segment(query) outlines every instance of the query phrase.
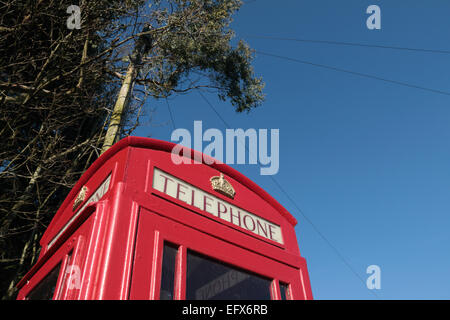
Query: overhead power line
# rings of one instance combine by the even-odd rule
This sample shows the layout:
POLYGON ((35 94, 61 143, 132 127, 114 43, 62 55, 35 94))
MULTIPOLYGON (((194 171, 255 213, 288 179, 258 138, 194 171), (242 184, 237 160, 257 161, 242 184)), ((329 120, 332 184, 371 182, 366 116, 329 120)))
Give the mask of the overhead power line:
POLYGON ((166 103, 170 116, 172 125, 174 130, 175 130, 176 126, 175 125, 174 119, 169 103, 167 98, 165 98, 166 103))
MULTIPOLYGON (((350 270, 366 287, 366 281, 355 271, 351 265, 347 260, 340 252, 326 237, 305 213, 300 208, 294 200, 284 189, 281 185, 273 176, 269 176, 282 193, 285 195, 307 222, 311 225, 314 230, 327 244, 350 270)), ((203 94, 201 91, 197 91, 210 108, 217 116, 225 126, 228 129, 232 128, 227 122, 220 114, 216 109, 203 94)), ((369 291, 376 297, 379 298, 379 296, 372 290, 369 291)), ((246 144, 244 144, 245 149, 250 153, 251 152, 246 144)), ((260 160, 257 160, 259 166, 261 166, 260 160)))
POLYGON ((299 38, 277 37, 272 36, 256 35, 246 35, 243 37, 250 38, 254 38, 274 40, 289 41, 295 42, 312 43, 332 45, 352 46, 359 47, 377 48, 382 49, 403 50, 410 51, 431 53, 446 54, 450 54, 450 50, 441 50, 431 49, 417 48, 405 47, 382 45, 366 44, 360 43, 335 41, 323 40, 303 39, 299 38))
POLYGON ((262 55, 274 57, 276 58, 303 64, 327 69, 335 71, 372 79, 389 83, 403 86, 411 88, 418 89, 438 94, 450 96, 450 92, 420 86, 400 81, 388 79, 373 75, 349 70, 327 65, 315 63, 308 61, 279 55, 256 50, 255 52, 262 55))

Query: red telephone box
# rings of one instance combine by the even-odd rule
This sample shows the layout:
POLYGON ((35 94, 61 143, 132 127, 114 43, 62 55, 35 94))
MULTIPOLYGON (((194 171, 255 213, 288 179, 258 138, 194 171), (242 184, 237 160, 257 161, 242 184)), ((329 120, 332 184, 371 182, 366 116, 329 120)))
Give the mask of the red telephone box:
MULTIPOLYGON (((297 222, 279 203, 252 181, 227 165, 215 163, 203 155, 204 161, 176 164, 171 157, 175 144, 149 138, 129 137, 117 143, 94 162, 68 195, 40 241, 42 248, 38 261, 18 284, 19 292, 18 299, 181 299, 204 300, 209 299, 252 300, 275 299, 313 299, 305 260, 300 254, 294 229, 297 222)), ((201 159, 201 153, 189 149, 190 159, 201 159)))

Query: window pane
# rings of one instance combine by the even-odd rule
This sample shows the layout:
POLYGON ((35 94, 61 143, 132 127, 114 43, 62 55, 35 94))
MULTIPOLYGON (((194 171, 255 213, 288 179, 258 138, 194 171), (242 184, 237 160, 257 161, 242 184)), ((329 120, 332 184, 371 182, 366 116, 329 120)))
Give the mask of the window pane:
POLYGON ((176 246, 168 243, 164 243, 163 254, 162 270, 161 281, 160 296, 160 300, 173 300, 174 292, 174 287, 175 265, 176 257, 178 249, 176 246))
POLYGON ((34 287, 27 297, 28 300, 51 300, 53 297, 58 278, 60 268, 60 264, 52 270, 41 282, 34 287))
POLYGON ((234 300, 240 300, 244 299, 251 300, 270 300, 270 280, 212 259, 188 250, 187 257, 186 299, 191 300, 223 300, 227 299, 234 300))
POLYGON ((290 299, 289 290, 288 284, 282 283, 280 283, 280 288, 281 300, 286 300, 290 299))

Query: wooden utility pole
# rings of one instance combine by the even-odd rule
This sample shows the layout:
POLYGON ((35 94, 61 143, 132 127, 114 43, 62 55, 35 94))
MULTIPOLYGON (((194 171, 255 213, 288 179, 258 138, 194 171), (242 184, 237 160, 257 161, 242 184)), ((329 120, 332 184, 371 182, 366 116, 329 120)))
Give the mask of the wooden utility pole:
POLYGON ((119 138, 119 133, 123 116, 129 101, 132 91, 134 85, 134 81, 137 73, 137 69, 133 62, 130 61, 125 78, 124 80, 117 99, 113 110, 102 148, 101 153, 102 154, 112 146, 119 138))
POLYGON ((147 25, 143 29, 136 43, 133 53, 130 58, 130 62, 117 99, 111 116, 101 151, 101 155, 120 139, 120 130, 122 123, 123 117, 129 103, 132 93, 136 77, 141 66, 141 60, 143 55, 150 51, 152 44, 152 39, 149 33, 151 30, 151 26, 147 25))

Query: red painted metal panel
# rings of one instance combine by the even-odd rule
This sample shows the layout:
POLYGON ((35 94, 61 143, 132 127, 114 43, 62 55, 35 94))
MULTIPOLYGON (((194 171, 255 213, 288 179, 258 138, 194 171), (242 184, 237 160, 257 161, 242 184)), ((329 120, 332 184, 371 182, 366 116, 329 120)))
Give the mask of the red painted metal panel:
MULTIPOLYGON (((20 293, 18 298, 23 299, 58 263, 62 263, 62 270, 58 278, 56 299, 159 299, 163 241, 169 241, 179 245, 177 258, 175 299, 184 299, 186 295, 186 260, 187 250, 192 250, 272 279, 271 294, 273 299, 280 299, 279 282, 289 283, 293 299, 313 299, 305 259, 301 257, 294 229, 296 221, 277 201, 249 179, 225 164, 174 164, 171 160, 172 143, 146 138, 129 137, 120 141, 94 162, 67 196, 41 240, 42 250, 37 263, 18 285, 20 293), (81 274, 81 288, 67 290, 65 269, 72 264, 80 265, 81 274), (212 189, 210 179, 221 174, 236 191, 233 199, 212 189), (170 193, 156 184, 162 173, 177 183, 175 193, 170 193), (87 190, 84 200, 74 210, 73 205, 82 188, 87 190), (206 200, 218 207, 215 214, 206 205, 206 200), (195 203, 195 196, 204 198, 204 207, 195 203), (181 195, 189 190, 192 194, 191 201, 181 195), (241 223, 241 214, 247 222, 241 223), (253 223, 249 228, 248 221, 253 223)), ((192 150, 190 155, 199 154, 192 150)))
MULTIPOLYGON (((152 237, 147 236, 157 232, 161 235, 162 239, 171 243, 182 245, 183 252, 187 248, 210 257, 263 276, 270 279, 275 279, 283 282, 292 284, 292 293, 294 299, 304 299, 303 287, 300 281, 300 268, 303 264, 299 261, 298 268, 293 267, 261 255, 257 253, 229 243, 218 238, 191 228, 180 223, 176 222, 157 213, 143 208, 140 213, 139 224, 138 238, 148 240, 152 237)), ((133 299, 145 299, 150 296, 147 294, 152 286, 150 277, 146 277, 146 281, 133 281, 133 299)), ((144 271, 150 269, 151 259, 143 260, 137 258, 133 271, 133 275, 143 280, 141 276, 144 271)), ((136 256, 144 256, 149 249, 147 246, 141 245, 136 248, 136 256)), ((177 288, 183 288, 187 279, 178 277, 178 281, 177 288)), ((185 288, 180 292, 176 292, 176 297, 183 297, 185 288)), ((154 290, 159 290, 159 286, 153 286, 154 290)), ((179 268, 183 268, 183 263, 177 262, 180 263, 179 268)), ((186 271, 180 274, 185 275, 186 271)))
POLYGON ((80 287, 72 286, 67 286, 67 281, 75 281, 65 277, 69 266, 75 266, 81 270, 85 267, 84 261, 85 253, 85 245, 92 231, 93 216, 90 216, 72 235, 71 237, 66 240, 64 244, 59 247, 45 262, 45 263, 33 272, 30 277, 23 279, 20 285, 21 289, 19 292, 17 299, 25 299, 28 295, 45 276, 59 264, 61 264, 59 275, 54 294, 54 299, 76 299, 78 294, 82 288, 83 284, 83 276, 86 277, 90 274, 81 272, 78 274, 82 279, 75 279, 80 285, 80 287))

